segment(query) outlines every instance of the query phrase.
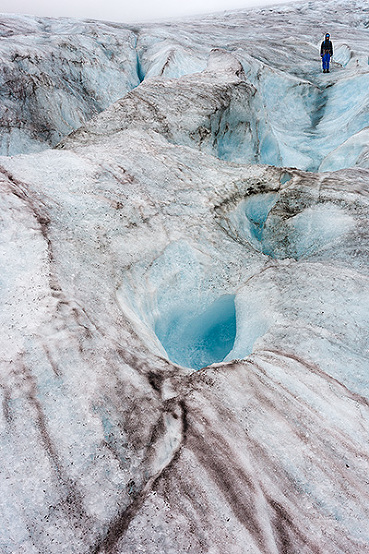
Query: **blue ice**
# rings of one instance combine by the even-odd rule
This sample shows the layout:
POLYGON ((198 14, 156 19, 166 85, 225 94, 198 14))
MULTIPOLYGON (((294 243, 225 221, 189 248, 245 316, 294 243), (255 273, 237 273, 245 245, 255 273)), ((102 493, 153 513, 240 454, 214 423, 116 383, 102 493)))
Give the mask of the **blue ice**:
POLYGON ((193 307, 184 308, 158 320, 155 327, 155 332, 167 353, 169 359, 173 362, 186 367, 197 369, 222 361, 233 348, 236 335, 236 320, 235 295, 223 295, 215 301, 206 309, 200 313, 194 313, 193 307))
POLYGON ((266 194, 260 194, 252 196, 245 201, 245 214, 249 222, 251 235, 258 241, 261 242, 265 223, 270 211, 277 201, 278 197, 277 193, 270 193, 266 194))

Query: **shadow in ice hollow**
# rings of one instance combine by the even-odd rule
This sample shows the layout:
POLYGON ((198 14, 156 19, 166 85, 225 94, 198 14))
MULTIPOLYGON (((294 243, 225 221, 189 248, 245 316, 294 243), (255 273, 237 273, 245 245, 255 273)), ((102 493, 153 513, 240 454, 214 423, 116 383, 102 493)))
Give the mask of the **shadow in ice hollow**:
POLYGON ((279 198, 279 194, 275 192, 270 192, 253 195, 241 201, 238 206, 226 214, 221 214, 220 222, 222 227, 226 229, 231 236, 240 242, 245 242, 250 244, 256 251, 264 252, 263 243, 263 238, 266 222, 270 212, 279 198))
POLYGON ((191 306, 177 310, 157 320, 155 327, 155 332, 171 361, 185 367, 199 369, 224 360, 233 347, 236 335, 236 320, 235 295, 223 295, 200 313, 195 313, 191 306))
POLYGON ((275 259, 284 259, 289 258, 297 260, 315 255, 319 252, 331 248, 348 233, 352 230, 354 223, 352 216, 345 209, 331 201, 317 202, 313 197, 309 198, 305 195, 304 200, 300 204, 296 203, 295 195, 287 193, 271 192, 251 195, 243 200, 232 210, 226 214, 220 214, 220 223, 230 236, 239 242, 251 245, 253 249, 275 259))

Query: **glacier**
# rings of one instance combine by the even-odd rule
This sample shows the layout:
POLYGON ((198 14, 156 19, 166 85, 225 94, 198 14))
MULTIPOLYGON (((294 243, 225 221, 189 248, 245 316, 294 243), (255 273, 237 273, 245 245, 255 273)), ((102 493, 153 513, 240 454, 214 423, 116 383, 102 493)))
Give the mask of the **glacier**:
POLYGON ((10 15, 0 15, 0 270, 0 451, 0 551, 5 554, 116 553, 184 554, 369 553, 369 377, 368 214, 369 192, 369 10, 364 0, 315 0, 168 22, 137 25, 10 15), (335 49, 330 75, 320 73, 319 44, 328 29, 335 49))

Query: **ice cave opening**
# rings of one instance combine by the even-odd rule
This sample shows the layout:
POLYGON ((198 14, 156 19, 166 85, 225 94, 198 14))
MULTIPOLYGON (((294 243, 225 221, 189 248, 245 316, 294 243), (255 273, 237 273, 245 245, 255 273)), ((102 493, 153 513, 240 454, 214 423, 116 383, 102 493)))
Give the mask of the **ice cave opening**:
POLYGON ((199 313, 195 313, 192 306, 187 306, 171 312, 167 315, 163 315, 156 321, 155 332, 171 361, 185 367, 199 369, 224 360, 233 347, 236 335, 236 319, 235 296, 228 294, 220 297, 204 310, 199 313))

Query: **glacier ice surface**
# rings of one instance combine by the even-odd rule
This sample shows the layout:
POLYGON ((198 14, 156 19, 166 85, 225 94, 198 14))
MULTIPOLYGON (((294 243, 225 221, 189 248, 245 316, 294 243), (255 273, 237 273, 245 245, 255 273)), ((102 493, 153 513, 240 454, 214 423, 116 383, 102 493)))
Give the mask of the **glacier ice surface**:
POLYGON ((0 224, 0 449, 0 550, 5 553, 169 553, 369 552, 369 511, 368 246, 368 14, 365 0, 319 1, 233 12, 180 22, 136 26, 2 15, 0 31, 1 93, 0 224), (318 55, 324 20, 329 22, 336 53, 330 75, 322 75, 318 55))

